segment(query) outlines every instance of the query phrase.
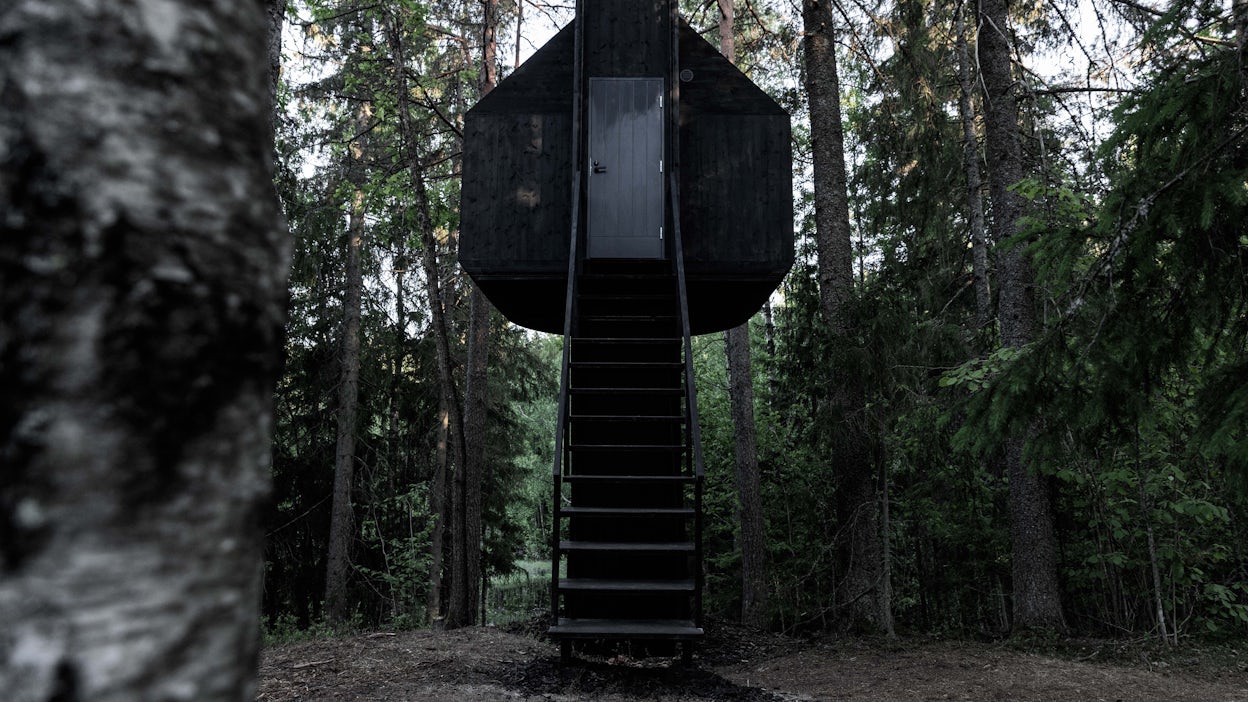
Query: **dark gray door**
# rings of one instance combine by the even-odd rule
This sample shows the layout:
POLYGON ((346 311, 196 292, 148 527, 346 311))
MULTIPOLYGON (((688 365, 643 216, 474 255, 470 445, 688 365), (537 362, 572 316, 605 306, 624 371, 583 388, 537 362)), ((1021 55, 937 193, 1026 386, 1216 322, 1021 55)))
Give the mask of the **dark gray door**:
POLYGON ((664 258, 663 230, 664 212, 663 164, 664 144, 662 92, 663 78, 590 78, 587 219, 589 256, 595 258, 664 258))

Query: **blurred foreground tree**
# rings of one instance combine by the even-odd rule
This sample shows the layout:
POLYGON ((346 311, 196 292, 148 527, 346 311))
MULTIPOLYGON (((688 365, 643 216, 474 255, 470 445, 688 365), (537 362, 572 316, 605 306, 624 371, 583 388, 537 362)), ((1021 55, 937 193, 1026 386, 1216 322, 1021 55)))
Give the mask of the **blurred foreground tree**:
POLYGON ((253 695, 262 550, 259 517, 268 492, 272 397, 282 331, 288 246, 272 187, 271 84, 266 75, 270 23, 262 3, 140 4, 105 3, 86 13, 78 2, 19 0, 0 9, 0 345, 0 464, 0 689, 8 700, 250 699, 253 695))

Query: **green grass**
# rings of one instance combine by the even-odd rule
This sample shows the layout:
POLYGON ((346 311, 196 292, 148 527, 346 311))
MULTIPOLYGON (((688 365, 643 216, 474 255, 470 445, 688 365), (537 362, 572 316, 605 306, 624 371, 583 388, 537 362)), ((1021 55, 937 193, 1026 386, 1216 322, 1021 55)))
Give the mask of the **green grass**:
POLYGON ((545 611, 549 606, 551 560, 525 560, 515 562, 515 571, 509 575, 492 577, 487 595, 487 623, 501 626, 531 619, 535 614, 545 611))

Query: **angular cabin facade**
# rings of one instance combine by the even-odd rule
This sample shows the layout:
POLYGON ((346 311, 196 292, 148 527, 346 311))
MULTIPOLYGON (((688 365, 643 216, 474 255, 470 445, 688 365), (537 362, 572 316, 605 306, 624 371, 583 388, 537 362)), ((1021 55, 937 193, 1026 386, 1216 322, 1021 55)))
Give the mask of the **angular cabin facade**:
POLYGON ((689 336, 731 328, 749 319, 777 286, 794 260, 789 115, 677 16, 672 0, 578 0, 576 19, 469 111, 466 115, 459 262, 503 314, 521 326, 565 335, 553 482, 551 636, 560 641, 566 660, 575 641, 613 639, 637 642, 636 652, 681 642, 687 660, 702 630, 701 506, 703 471, 689 336))
MULTIPOLYGON (((667 68, 656 67, 668 57, 629 52, 627 40, 616 40, 588 53, 584 120, 588 125, 579 219, 583 255, 648 254, 657 246, 665 258, 672 256, 670 226, 648 229, 651 241, 618 250, 596 246, 614 234, 586 224, 613 204, 628 211, 671 218, 670 201, 646 208, 637 199, 647 193, 609 191, 634 185, 615 176, 654 144, 640 143, 600 155, 612 135, 595 129, 609 112, 623 113, 621 90, 650 89, 631 85, 636 77, 660 79, 660 96, 677 104, 677 137, 663 140, 665 168, 679 168, 680 223, 683 236, 692 332, 698 334, 730 329, 753 315, 783 278, 793 262, 792 171, 789 115, 690 27, 678 19, 678 70, 673 81, 667 68), (622 53, 617 63, 589 58, 622 53)), ((460 263, 501 312, 518 325, 553 333, 562 333, 573 210, 573 181, 579 175, 573 152, 576 21, 566 27, 467 113, 465 124, 460 263)), ((645 2, 646 14, 661 18, 663 2, 645 2)), ((584 6, 630 5, 585 0, 584 6)), ((598 30, 607 32, 624 24, 607 22, 598 30)), ((671 114, 660 125, 670 132, 671 114)))

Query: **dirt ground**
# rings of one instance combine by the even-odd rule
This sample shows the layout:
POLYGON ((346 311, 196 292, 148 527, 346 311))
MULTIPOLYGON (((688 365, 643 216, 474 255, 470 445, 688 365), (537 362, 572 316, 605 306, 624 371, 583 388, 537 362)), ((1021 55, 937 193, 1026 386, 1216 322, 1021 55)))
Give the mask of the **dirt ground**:
POLYGON ((1167 700, 1199 702, 1248 701, 1248 647, 1221 649, 1215 661, 1194 650, 1169 655, 1166 663, 1140 651, 1125 656, 1111 643, 1090 642, 1065 646, 1061 655, 1042 655, 1003 645, 956 642, 865 643, 855 640, 809 642, 724 625, 708 626, 708 639, 699 649, 692 669, 682 667, 678 659, 580 656, 572 666, 560 667, 557 648, 529 633, 484 627, 447 632, 384 632, 274 646, 263 653, 258 702, 288 702, 314 700, 403 701, 506 700, 568 702, 735 700, 754 702, 802 700, 902 701, 941 700, 1068 702, 1167 700))

